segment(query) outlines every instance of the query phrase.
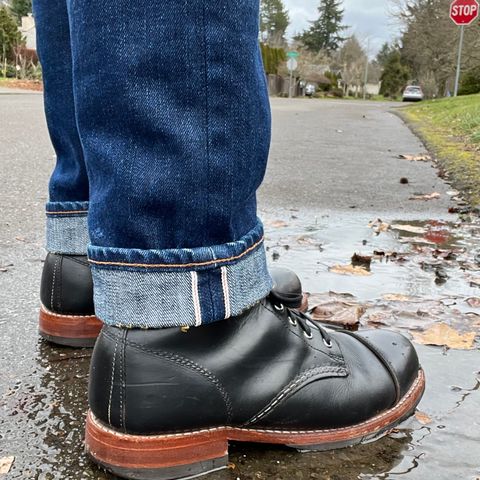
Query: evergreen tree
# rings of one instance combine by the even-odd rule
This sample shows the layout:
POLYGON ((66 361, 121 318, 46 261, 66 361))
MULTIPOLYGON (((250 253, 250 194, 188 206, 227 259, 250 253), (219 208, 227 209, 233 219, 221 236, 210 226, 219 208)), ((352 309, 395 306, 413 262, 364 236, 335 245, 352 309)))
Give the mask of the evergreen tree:
POLYGON ((387 97, 396 97, 409 80, 410 74, 409 68, 403 64, 400 51, 395 48, 390 54, 386 61, 381 79, 382 83, 380 93, 381 94, 387 97))
POLYGON ((285 33, 290 22, 288 12, 286 11, 282 0, 262 0, 260 10, 260 28, 262 36, 262 41, 272 47, 282 47, 285 43, 285 33))
POLYGON ((377 63, 383 68, 385 67, 391 54, 394 49, 395 48, 392 48, 388 42, 385 42, 378 53, 376 59, 377 63))
POLYGON ((0 53, 2 65, 3 67, 5 60, 10 60, 14 58, 13 51, 14 47, 21 41, 21 35, 14 17, 6 7, 0 7, 0 53))
POLYGON ((342 6, 342 0, 321 0, 320 4, 318 8, 319 16, 317 20, 311 22, 311 28, 295 38, 301 41, 306 48, 313 52, 317 52, 324 50, 331 53, 339 49, 345 39, 342 35, 342 32, 349 27, 342 25, 344 13, 342 6))
POLYGON ((13 14, 17 19, 18 23, 21 23, 21 18, 27 15, 32 12, 32 0, 11 0, 11 10, 13 14))

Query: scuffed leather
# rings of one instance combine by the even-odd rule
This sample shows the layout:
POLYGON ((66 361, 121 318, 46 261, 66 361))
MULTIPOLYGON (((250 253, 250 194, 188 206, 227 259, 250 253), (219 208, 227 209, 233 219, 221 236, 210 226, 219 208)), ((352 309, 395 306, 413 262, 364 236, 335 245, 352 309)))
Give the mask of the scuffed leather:
POLYGON ((40 295, 42 304, 49 310, 57 314, 72 315, 94 315, 93 290, 93 282, 89 264, 86 256, 54 254, 50 252, 46 258, 44 265, 41 282, 40 295))
MULTIPOLYGON (((314 330, 312 339, 307 339, 301 328, 290 324, 286 308, 282 313, 275 309, 270 297, 241 316, 209 325, 183 331, 179 328, 156 330, 128 330, 104 326, 92 357, 89 399, 91 409, 97 418, 116 429, 133 434, 155 434, 194 430, 226 425, 240 427, 303 430, 348 426, 362 422, 393 406, 396 396, 394 383, 388 370, 376 354, 350 334, 340 331, 331 332, 333 346, 329 349, 319 332, 314 330)), ((417 357, 401 335, 389 332, 364 332, 392 364, 398 366, 402 391, 407 391, 415 379, 419 368, 417 357), (406 358, 404 366, 398 358, 406 358)))

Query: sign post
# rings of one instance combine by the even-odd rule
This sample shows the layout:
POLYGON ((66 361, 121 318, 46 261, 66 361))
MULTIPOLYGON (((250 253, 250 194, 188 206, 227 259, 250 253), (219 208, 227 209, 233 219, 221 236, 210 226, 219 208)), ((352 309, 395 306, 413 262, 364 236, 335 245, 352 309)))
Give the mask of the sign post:
POLYGON ((460 27, 460 36, 455 83, 454 92, 455 98, 458 94, 461 71, 461 65, 464 37, 465 26, 469 25, 475 21, 478 17, 480 9, 480 6, 477 0, 454 0, 451 5, 450 10, 450 17, 454 23, 460 27))
POLYGON ((298 63, 295 56, 290 56, 288 61, 287 62, 287 67, 290 73, 289 88, 289 98, 292 98, 292 93, 293 75, 293 71, 297 69, 298 65, 298 63))

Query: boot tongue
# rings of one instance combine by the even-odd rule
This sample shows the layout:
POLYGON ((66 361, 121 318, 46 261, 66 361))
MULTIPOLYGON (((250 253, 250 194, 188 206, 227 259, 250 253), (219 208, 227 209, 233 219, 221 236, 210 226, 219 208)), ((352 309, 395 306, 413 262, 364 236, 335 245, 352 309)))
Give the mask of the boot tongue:
POLYGON ((298 309, 302 306, 303 295, 301 283, 297 275, 289 269, 281 268, 271 268, 270 273, 274 284, 270 295, 273 301, 284 305, 289 308, 298 309))

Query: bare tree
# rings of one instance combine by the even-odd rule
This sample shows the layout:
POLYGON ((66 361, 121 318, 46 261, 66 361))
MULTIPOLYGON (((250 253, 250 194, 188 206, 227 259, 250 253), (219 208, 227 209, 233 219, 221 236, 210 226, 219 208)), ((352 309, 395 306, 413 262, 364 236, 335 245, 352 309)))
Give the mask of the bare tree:
MULTIPOLYGON (((393 14, 400 22, 402 26, 401 46, 402 58, 409 66, 413 76, 412 80, 421 84, 428 96, 442 95, 447 91, 452 89, 455 73, 455 66, 459 37, 459 28, 455 26, 449 17, 449 12, 451 0, 391 0, 393 14)), ((476 24, 465 29, 465 48, 463 58, 463 69, 471 69, 480 64, 480 38, 478 25, 476 24)))

